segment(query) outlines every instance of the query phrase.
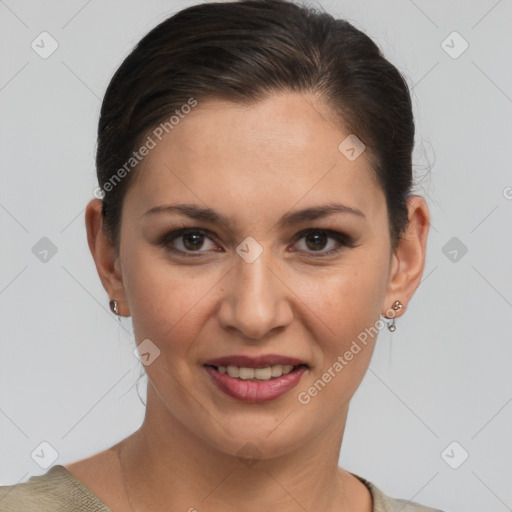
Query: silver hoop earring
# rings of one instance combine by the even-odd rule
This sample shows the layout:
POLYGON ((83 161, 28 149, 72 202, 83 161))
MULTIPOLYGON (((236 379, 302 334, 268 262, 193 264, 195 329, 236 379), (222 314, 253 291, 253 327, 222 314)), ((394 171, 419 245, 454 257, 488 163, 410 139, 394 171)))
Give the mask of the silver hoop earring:
MULTIPOLYGON (((395 323, 395 319, 394 315, 391 319, 391 322, 388 323, 388 330, 393 333, 396 329, 395 323)), ((394 311, 398 311, 402 309, 403 306, 400 301, 399 302, 398 300, 393 303, 392 308, 394 311)), ((389 317, 385 317, 386 319, 390 319, 389 317)))

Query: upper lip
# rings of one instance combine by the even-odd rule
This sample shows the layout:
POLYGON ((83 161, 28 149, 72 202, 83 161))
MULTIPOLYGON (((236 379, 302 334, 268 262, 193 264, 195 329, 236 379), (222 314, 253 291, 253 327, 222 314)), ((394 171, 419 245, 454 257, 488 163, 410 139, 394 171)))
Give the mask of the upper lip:
POLYGON ((257 356, 253 357, 245 355, 232 355, 208 360, 203 364, 214 366, 233 366, 251 368, 260 368, 275 365, 288 365, 297 366, 302 364, 305 365, 304 361, 297 358, 274 354, 267 354, 265 355, 257 356))

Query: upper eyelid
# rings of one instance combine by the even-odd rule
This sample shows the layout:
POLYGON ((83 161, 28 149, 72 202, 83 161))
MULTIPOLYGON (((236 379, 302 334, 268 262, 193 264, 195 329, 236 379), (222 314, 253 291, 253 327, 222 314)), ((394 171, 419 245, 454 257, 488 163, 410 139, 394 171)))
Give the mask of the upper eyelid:
MULTIPOLYGON (((331 229, 323 228, 306 228, 296 233, 293 237, 294 243, 300 240, 312 232, 319 232, 327 234, 328 238, 334 239, 339 244, 341 243, 339 239, 345 240, 347 246, 355 246, 354 238, 345 233, 331 229)), ((188 234, 198 233, 206 235, 209 238, 215 243, 216 234, 209 230, 204 228, 192 227, 181 227, 170 231, 162 238, 162 245, 165 245, 188 234)), ((206 251, 184 251, 177 249, 178 252, 192 253, 197 252, 195 253, 208 252, 206 251)), ((322 250, 317 252, 321 254, 322 250)), ((310 251, 313 253, 316 251, 310 251)))
MULTIPOLYGON (((217 237, 217 236, 214 232, 210 230, 205 228, 189 227, 183 227, 168 231, 164 238, 169 237, 171 240, 187 234, 196 232, 210 236, 217 237), (173 235, 172 237, 169 235, 173 235)), ((326 233, 330 236, 340 236, 346 238, 350 240, 350 236, 340 231, 337 231, 333 229, 323 228, 306 228, 299 231, 292 237, 295 239, 298 237, 302 237, 312 232, 322 232, 326 233)))

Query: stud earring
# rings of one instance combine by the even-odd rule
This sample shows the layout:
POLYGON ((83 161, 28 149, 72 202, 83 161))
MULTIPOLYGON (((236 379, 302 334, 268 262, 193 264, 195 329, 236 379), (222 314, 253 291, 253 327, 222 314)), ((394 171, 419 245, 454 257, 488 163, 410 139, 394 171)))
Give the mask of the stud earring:
MULTIPOLYGON (((394 316, 390 318, 390 317, 385 316, 386 319, 391 319, 391 322, 388 323, 388 330, 393 333, 396 329, 395 322, 395 318, 394 316)), ((398 300, 393 303, 392 308, 394 311, 398 311, 402 309, 403 306, 400 301, 399 302, 398 300)))
POLYGON ((119 305, 117 300, 111 300, 109 304, 110 306, 111 311, 118 316, 118 320, 120 321, 119 309, 119 305))

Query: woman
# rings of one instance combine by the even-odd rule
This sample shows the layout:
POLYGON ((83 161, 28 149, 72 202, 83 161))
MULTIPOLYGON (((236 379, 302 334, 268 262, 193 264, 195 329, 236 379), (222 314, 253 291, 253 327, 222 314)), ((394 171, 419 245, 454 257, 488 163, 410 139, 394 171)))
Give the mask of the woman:
POLYGON ((395 329, 395 318, 403 315, 420 282, 424 267, 430 213, 423 198, 411 194, 414 127, 409 91, 402 77, 367 36, 346 22, 284 0, 253 0, 200 4, 175 14, 147 34, 114 74, 102 104, 97 151, 98 197, 89 202, 85 216, 89 246, 114 314, 131 317, 140 355, 149 379, 145 420, 139 430, 109 449, 84 460, 51 469, 25 483, 2 488, 2 510, 167 511, 263 510, 357 512, 435 509, 388 497, 374 484, 337 466, 350 402, 367 370, 380 328, 395 329))

